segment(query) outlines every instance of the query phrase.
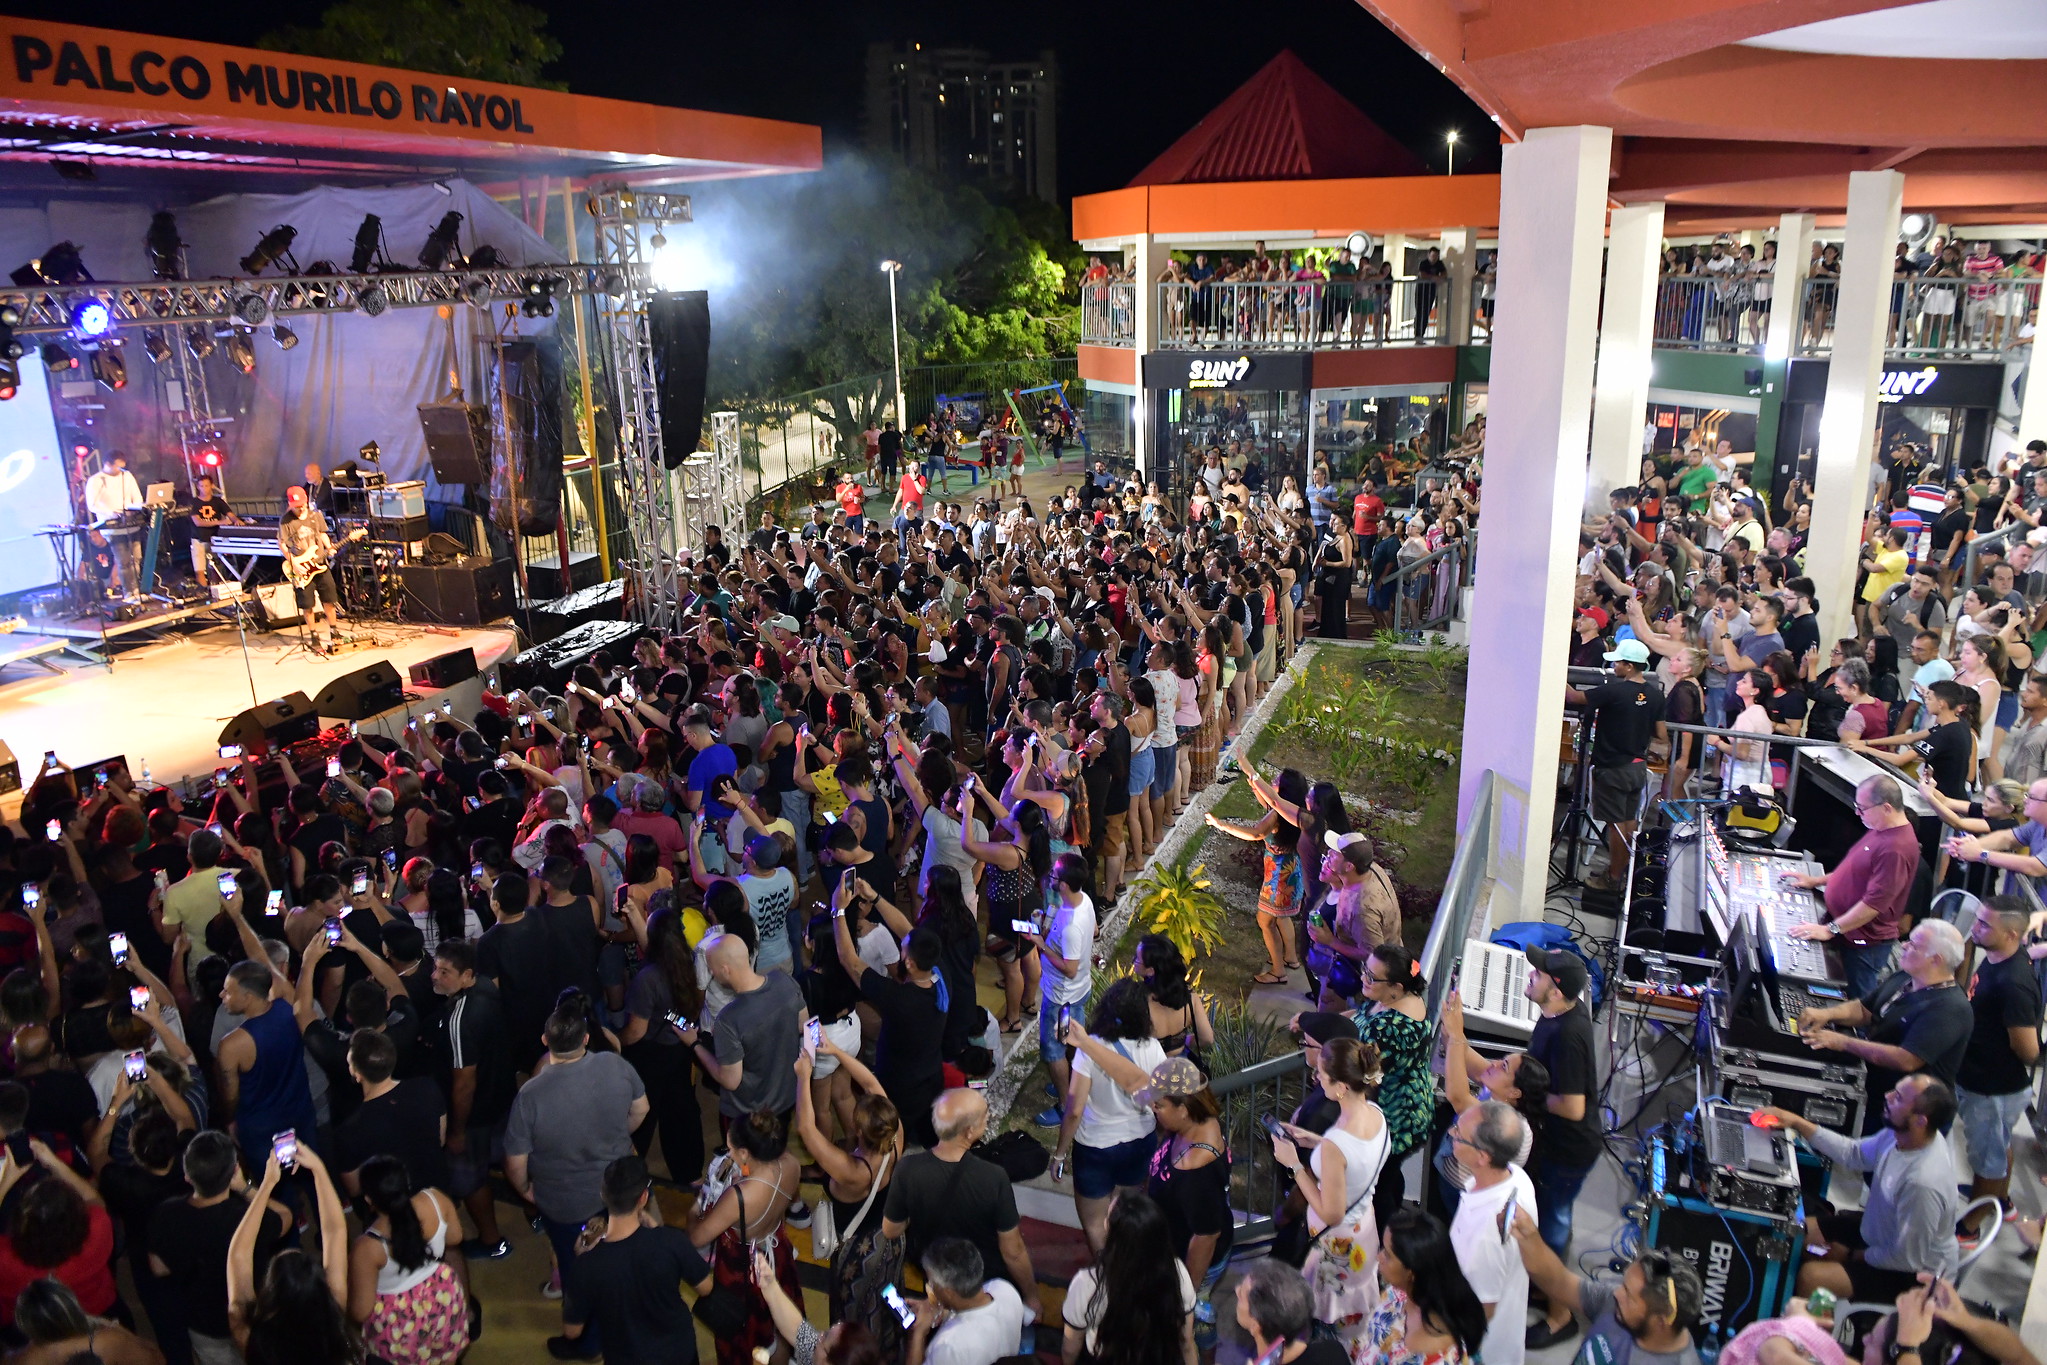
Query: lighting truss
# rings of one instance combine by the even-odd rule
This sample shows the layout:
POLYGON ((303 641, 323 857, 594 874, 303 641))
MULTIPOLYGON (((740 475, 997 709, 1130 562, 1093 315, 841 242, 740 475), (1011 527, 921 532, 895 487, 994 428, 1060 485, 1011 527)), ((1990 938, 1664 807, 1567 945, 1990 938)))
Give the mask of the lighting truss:
POLYGON ((742 459, 738 413, 729 411, 711 413, 712 453, 713 466, 711 472, 713 517, 726 536, 745 533, 747 490, 742 459))
POLYGON ((663 457, 659 396, 646 310, 654 290, 641 242, 639 204, 654 197, 612 185, 596 191, 587 202, 595 221, 596 267, 591 267, 592 301, 605 348, 618 441, 618 466, 638 588, 634 598, 640 620, 663 635, 675 633, 680 621, 681 578, 677 562, 678 541, 691 546, 702 544, 703 502, 691 496, 691 465, 677 471, 684 484, 681 499, 687 521, 678 526, 676 492, 663 457))
MULTIPOLYGON (((213 323, 362 311, 361 296, 378 292, 390 309, 462 304, 522 303, 528 296, 529 282, 537 277, 553 281, 553 294, 602 294, 622 262, 607 266, 554 264, 517 268, 320 275, 203 281, 163 280, 141 283, 94 282, 68 286, 0 287, 0 306, 14 306, 22 316, 17 335, 52 335, 72 330, 74 307, 95 300, 107 304, 116 329, 188 322, 213 323)), ((643 303, 652 291, 647 266, 636 254, 627 269, 629 295, 643 303)))

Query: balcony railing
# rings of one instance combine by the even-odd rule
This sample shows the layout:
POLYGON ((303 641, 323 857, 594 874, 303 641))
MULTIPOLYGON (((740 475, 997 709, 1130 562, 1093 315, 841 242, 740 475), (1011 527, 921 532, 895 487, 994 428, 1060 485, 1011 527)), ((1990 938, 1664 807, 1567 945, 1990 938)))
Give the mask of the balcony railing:
MULTIPOLYGON (((1303 350, 1451 344, 1451 290, 1447 279, 1411 279, 1234 283, 1159 283, 1159 346, 1169 349, 1230 349, 1303 350)), ((1474 340, 1488 331, 1485 310, 1474 303, 1474 340)))
POLYGON ((1659 277, 1654 317, 1653 345, 1660 348, 1729 352, 1761 353, 1767 329, 1772 281, 1769 275, 1747 276, 1732 279, 1703 275, 1672 275, 1659 277))
MULTIPOLYGON (((2022 344, 2030 345, 2030 336, 2021 341, 2020 332, 2041 304, 2041 279, 1909 276, 1896 278, 1890 292, 1885 352, 1898 357, 2000 359, 2022 344)), ((1805 281, 1798 341, 1800 355, 1830 354, 1840 281, 1828 277, 1805 281)))
POLYGON ((1131 347, 1136 345, 1136 285, 1130 281, 1099 285, 1083 285, 1081 339, 1084 344, 1131 347))

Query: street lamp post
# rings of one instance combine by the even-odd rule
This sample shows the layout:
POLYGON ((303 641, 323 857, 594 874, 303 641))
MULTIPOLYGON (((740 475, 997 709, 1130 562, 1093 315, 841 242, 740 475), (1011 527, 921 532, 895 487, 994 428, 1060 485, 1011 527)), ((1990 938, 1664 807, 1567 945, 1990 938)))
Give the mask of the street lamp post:
POLYGON ((906 431, 908 426, 905 417, 900 358, 899 329, 897 319, 897 278, 902 268, 900 261, 884 260, 879 268, 888 276, 891 311, 891 339, 894 375, 894 408, 898 431, 906 431))
POLYGON ((1446 174, 1454 175, 1454 155, 1459 136, 1457 130, 1452 129, 1446 135, 1448 162, 1446 174))

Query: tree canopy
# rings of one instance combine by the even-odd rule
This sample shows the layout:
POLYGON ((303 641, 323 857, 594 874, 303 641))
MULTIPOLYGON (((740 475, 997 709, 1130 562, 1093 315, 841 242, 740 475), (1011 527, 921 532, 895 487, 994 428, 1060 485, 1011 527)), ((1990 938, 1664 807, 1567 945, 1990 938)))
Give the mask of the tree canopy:
POLYGON ((398 67, 460 78, 553 89, 567 89, 564 83, 544 79, 542 70, 561 56, 562 46, 545 31, 547 16, 540 8, 516 0, 343 0, 327 9, 316 27, 293 26, 272 32, 259 40, 260 47, 310 56, 398 67))

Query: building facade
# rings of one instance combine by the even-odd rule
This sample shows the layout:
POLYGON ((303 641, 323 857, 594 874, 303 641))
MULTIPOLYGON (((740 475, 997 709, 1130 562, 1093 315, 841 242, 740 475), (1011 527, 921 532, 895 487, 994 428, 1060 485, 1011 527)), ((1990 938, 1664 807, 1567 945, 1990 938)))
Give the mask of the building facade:
POLYGON ((1050 49, 1025 62, 998 62, 980 49, 875 43, 868 48, 864 129, 869 152, 935 175, 981 185, 995 191, 1057 202, 1057 64, 1050 49))

